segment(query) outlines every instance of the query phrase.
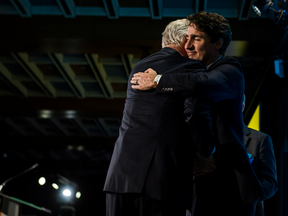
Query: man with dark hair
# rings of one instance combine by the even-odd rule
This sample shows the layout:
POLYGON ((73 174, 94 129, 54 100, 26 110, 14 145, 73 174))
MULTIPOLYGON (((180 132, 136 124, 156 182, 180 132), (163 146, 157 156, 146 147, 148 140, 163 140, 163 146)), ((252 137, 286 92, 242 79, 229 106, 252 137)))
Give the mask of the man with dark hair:
MULTIPOLYGON (((196 29, 201 32, 205 32, 209 37, 210 43, 220 43, 221 45, 219 49, 218 48, 217 53, 212 56, 210 55, 205 55, 197 57, 192 55, 191 56, 190 58, 199 60, 200 61, 205 65, 214 62, 212 58, 219 55, 220 53, 220 56, 224 56, 232 38, 232 34, 228 20, 221 16, 215 13, 207 13, 202 11, 193 15, 189 15, 187 18, 189 21, 191 26, 194 26, 194 29, 196 29), (207 58, 211 58, 212 59, 207 59, 207 58), (211 61, 213 62, 209 62, 209 60, 211 61)), ((190 46, 186 48, 190 50, 193 48, 190 46)), ((194 38, 197 35, 193 35, 194 38)))
MULTIPOLYGON (((115 145, 104 188, 106 195, 106 216, 185 216, 187 208, 191 208, 192 201, 193 161, 194 148, 198 148, 205 155, 210 155, 214 147, 214 137, 212 131, 212 125, 210 107, 206 101, 184 92, 180 92, 175 94, 158 96, 155 91, 147 91, 143 92, 133 89, 129 82, 123 116, 118 138, 115 145), (195 118, 200 119, 196 132, 192 130, 194 141, 190 135, 188 126, 185 121, 183 110, 185 98, 189 98, 190 116, 187 120, 192 125, 195 118)), ((200 62, 182 57, 187 56, 184 47, 188 24, 186 19, 172 21, 163 32, 162 43, 163 49, 156 53, 140 61, 133 69, 130 76, 139 71, 145 70, 149 64, 162 73, 168 74, 189 72, 193 73, 207 71, 200 62)))
MULTIPOLYGON (((188 17, 190 24, 187 31, 187 41, 185 47, 189 58, 200 61, 206 66, 208 72, 197 74, 190 73, 178 74, 165 74, 161 75, 150 69, 142 73, 135 74, 131 81, 133 89, 146 90, 156 87, 156 92, 160 95, 167 94, 172 95, 179 92, 186 91, 194 92, 196 87, 196 90, 211 101, 212 110, 213 126, 216 139, 216 151, 214 155, 216 162, 217 170, 207 175, 203 176, 196 186, 198 191, 196 204, 195 215, 238 215, 243 205, 252 202, 262 195, 263 191, 251 166, 244 144, 244 138, 241 106, 243 101, 244 89, 244 80, 241 66, 237 60, 231 57, 224 57, 225 52, 231 40, 231 31, 228 21, 223 17, 214 13, 200 12, 188 17), (172 89, 172 91, 167 91, 167 89, 172 89)), ((190 108, 186 106, 186 114, 190 108)))

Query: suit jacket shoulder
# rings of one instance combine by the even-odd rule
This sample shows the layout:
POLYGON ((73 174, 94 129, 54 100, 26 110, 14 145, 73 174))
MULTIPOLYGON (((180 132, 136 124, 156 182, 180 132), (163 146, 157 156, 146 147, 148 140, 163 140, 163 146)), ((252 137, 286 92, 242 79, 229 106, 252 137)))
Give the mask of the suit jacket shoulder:
POLYGON ((270 137, 269 135, 264 133, 260 131, 255 130, 251 128, 248 128, 247 126, 243 127, 245 128, 244 131, 245 135, 251 138, 260 140, 263 139, 268 136, 270 137))
POLYGON ((254 156, 254 160, 251 164, 265 193, 260 199, 263 200, 267 199, 274 195, 278 189, 277 176, 276 165, 276 161, 274 153, 273 145, 271 137, 267 134, 250 128, 244 125, 245 140, 245 144, 248 152, 254 156))
POLYGON ((243 71, 242 66, 238 60, 236 58, 228 56, 226 56, 222 58, 218 61, 211 65, 210 69, 209 67, 209 71, 210 71, 221 65, 229 64, 230 65, 236 68, 241 72, 243 71))

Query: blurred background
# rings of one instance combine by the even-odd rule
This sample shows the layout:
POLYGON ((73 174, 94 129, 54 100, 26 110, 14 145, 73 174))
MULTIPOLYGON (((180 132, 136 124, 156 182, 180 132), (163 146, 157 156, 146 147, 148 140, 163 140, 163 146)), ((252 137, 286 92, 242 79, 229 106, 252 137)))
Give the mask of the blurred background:
MULTIPOLYGON (((265 202, 265 211, 267 216, 288 216, 288 188, 288 135, 288 111, 287 51, 288 47, 286 1, 222 0, 52 0, 0 0, 0 134, 1 138, 0 161, 0 183, 6 183, 1 192, 38 206, 52 210, 52 215, 105 215, 105 195, 102 190, 107 170, 120 124, 126 95, 126 87, 131 69, 141 59, 161 49, 161 34, 169 22, 203 10, 220 14, 229 20, 233 34, 233 39, 226 54, 237 58, 243 66, 246 85, 245 93, 247 98, 243 121, 248 125, 253 117, 255 128, 269 134, 273 141, 277 163, 279 189, 275 196, 265 202), (251 5, 256 5, 259 11, 254 11, 251 5), (27 173, 17 176, 26 170, 27 173)), ((21 209, 23 215, 48 216, 47 212, 23 204, 21 209)))

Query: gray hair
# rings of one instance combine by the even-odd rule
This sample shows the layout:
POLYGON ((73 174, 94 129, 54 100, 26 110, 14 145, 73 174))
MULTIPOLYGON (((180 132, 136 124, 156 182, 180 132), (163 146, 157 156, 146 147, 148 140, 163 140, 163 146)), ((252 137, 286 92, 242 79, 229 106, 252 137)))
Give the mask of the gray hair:
POLYGON ((187 30, 189 25, 189 21, 186 19, 179 19, 169 23, 162 34, 162 48, 171 45, 176 46, 180 46, 182 43, 187 33, 187 30))

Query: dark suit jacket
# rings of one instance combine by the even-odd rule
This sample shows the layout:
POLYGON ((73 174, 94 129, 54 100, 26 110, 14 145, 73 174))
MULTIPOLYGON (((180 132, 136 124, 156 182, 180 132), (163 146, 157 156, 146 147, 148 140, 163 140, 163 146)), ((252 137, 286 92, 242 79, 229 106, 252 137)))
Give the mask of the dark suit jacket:
POLYGON ((264 191, 264 195, 260 197, 254 204, 252 207, 246 206, 243 207, 248 209, 245 211, 250 213, 246 213, 245 215, 253 215, 251 216, 258 215, 256 216, 264 215, 262 206, 262 201, 267 199, 271 197, 275 194, 278 189, 276 163, 272 141, 269 135, 266 134, 259 131, 254 130, 244 125, 245 142, 246 148, 248 153, 253 154, 254 158, 252 162, 252 166, 255 171, 259 181, 264 191))
MULTIPOLYGON (((201 183, 206 188, 207 184, 214 185, 201 194, 207 193, 206 201, 209 195, 211 203, 215 204, 219 204, 214 207, 221 206, 237 205, 237 207, 244 203, 248 203, 263 195, 263 191, 250 164, 244 144, 244 139, 242 115, 242 106, 244 91, 244 80, 242 72, 242 67, 236 59, 229 57, 224 57, 212 65, 209 69, 207 73, 199 74, 179 74, 163 75, 156 89, 157 93, 166 93, 163 89, 173 87, 173 92, 190 91, 194 92, 196 88, 201 91, 204 95, 212 101, 212 111, 213 123, 215 131, 216 141, 216 151, 215 155, 217 162, 218 170, 211 175, 203 177, 201 183)), ((199 197, 197 193, 197 201, 199 197)), ((206 209, 210 209, 207 205, 206 209)))
MULTIPOLYGON (((184 107, 184 101, 187 96, 184 92, 174 94, 158 95, 155 90, 145 91, 133 90, 129 81, 126 101, 121 126, 119 130, 119 136, 115 144, 113 155, 111 161, 105 182, 104 191, 112 193, 141 193, 144 191, 151 198, 161 200, 172 200, 182 202, 186 201, 189 202, 188 193, 191 197, 191 193, 193 174, 193 140, 189 134, 189 130, 183 113, 184 107)), ((193 73, 206 71, 205 67, 199 62, 182 57, 177 51, 171 48, 163 48, 162 50, 142 60, 134 67, 130 76, 130 80, 134 73, 145 70, 150 67, 163 74, 169 74, 189 72, 193 73)), ((203 142, 209 144, 214 142, 214 138, 212 132, 212 125, 211 118, 206 113, 207 119, 207 124, 205 124, 205 117, 202 125, 211 125, 210 129, 203 138, 203 142)), ((170 87, 164 91, 171 91, 170 87)), ((210 153, 214 147, 212 145, 210 153)))

